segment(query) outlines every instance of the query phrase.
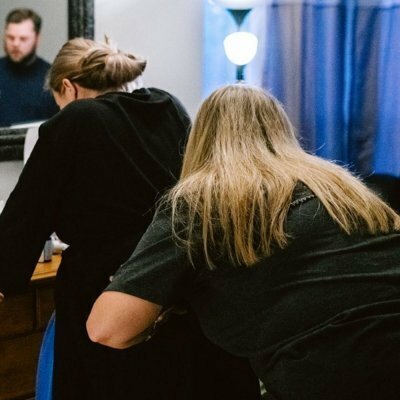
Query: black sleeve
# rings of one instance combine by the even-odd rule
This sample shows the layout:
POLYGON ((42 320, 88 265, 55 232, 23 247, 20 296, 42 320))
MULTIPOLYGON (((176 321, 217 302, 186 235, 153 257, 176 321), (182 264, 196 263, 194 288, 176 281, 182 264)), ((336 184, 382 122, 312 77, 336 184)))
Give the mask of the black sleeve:
POLYGON ((170 215, 160 211, 156 215, 129 260, 120 267, 106 291, 117 291, 129 294, 163 306, 168 306, 180 303, 186 298, 185 293, 190 293, 192 284, 195 274, 194 268, 188 263, 186 251, 177 245, 172 235, 170 215))
POLYGON ((32 274, 36 265, 45 241, 54 230, 54 220, 57 213, 57 207, 62 191, 63 184, 70 172, 73 161, 73 153, 71 144, 64 140, 60 140, 61 128, 66 125, 62 123, 65 117, 54 116, 55 121, 50 120, 40 127, 38 140, 20 176, 16 186, 10 195, 0 216, 0 291, 6 294, 20 292, 27 289, 32 274))

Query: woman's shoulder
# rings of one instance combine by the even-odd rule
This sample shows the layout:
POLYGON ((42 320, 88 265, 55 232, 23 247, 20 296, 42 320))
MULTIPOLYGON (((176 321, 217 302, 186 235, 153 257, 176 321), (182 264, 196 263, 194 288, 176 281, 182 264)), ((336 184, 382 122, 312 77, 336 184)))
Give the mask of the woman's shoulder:
POLYGON ((89 98, 83 99, 76 100, 67 105, 64 109, 60 111, 60 114, 63 114, 67 116, 85 114, 85 116, 89 116, 94 113, 103 108, 102 104, 95 98, 89 98))
POLYGON ((80 99, 72 102, 65 107, 61 110, 54 116, 44 123, 44 126, 50 125, 48 126, 63 124, 68 123, 66 124, 70 125, 78 121, 81 123, 95 117, 102 108, 100 104, 94 99, 80 99))
POLYGON ((136 89, 132 91, 115 91, 107 92, 99 96, 94 99, 85 99, 87 100, 91 100, 98 104, 102 104, 112 102, 118 103, 123 99, 141 103, 146 102, 157 102, 169 100, 176 98, 172 94, 164 90, 158 88, 152 87, 147 88, 143 87, 142 88, 136 89))
POLYGON ((102 126, 99 116, 104 114, 103 108, 93 99, 83 99, 81 100, 77 100, 69 104, 54 116, 41 125, 39 132, 39 136, 45 138, 52 142, 58 142, 62 143, 67 142, 72 142, 83 139, 81 133, 85 132, 84 139, 89 141, 92 132, 98 132, 102 126))
POLYGON ((177 110, 181 113, 187 114, 187 111, 185 107, 178 97, 165 90, 158 88, 152 87, 151 87, 144 89, 140 89, 132 93, 140 93, 140 91, 146 91, 149 95, 151 101, 160 102, 164 101, 170 103, 172 103, 177 110))
POLYGON ((76 100, 70 103, 62 109, 45 123, 46 124, 59 121, 77 117, 81 115, 90 116, 93 112, 99 108, 98 102, 95 101, 95 99, 79 99, 81 100, 76 100))
POLYGON ((144 90, 146 91, 153 96, 156 96, 168 98, 174 98, 176 97, 167 91, 159 88, 154 87, 150 87, 148 88, 142 89, 138 89, 138 91, 144 90))

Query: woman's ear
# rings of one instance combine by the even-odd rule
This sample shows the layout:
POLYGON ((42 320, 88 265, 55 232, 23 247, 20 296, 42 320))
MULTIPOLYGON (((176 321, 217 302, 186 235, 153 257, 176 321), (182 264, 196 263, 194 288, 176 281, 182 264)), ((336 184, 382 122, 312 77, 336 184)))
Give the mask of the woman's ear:
POLYGON ((72 95, 75 99, 77 97, 76 88, 75 86, 69 79, 65 78, 63 79, 62 80, 62 85, 60 93, 63 94, 70 96, 72 95))

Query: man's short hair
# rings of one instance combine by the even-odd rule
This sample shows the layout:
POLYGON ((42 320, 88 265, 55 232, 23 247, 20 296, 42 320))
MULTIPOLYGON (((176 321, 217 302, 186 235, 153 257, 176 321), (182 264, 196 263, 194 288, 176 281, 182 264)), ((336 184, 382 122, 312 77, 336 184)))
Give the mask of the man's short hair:
POLYGON ((30 9, 26 8, 20 8, 10 11, 6 18, 6 26, 10 23, 20 23, 26 20, 31 19, 34 25, 34 29, 37 34, 40 32, 41 28, 42 20, 40 16, 37 13, 30 9))

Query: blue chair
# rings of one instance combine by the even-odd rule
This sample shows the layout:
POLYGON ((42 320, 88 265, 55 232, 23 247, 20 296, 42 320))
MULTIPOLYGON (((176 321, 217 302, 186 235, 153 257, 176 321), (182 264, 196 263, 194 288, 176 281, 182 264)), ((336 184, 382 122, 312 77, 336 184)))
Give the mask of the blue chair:
POLYGON ((53 313, 50 319, 45 332, 41 346, 39 357, 36 380, 36 400, 52 400, 53 369, 54 359, 54 345, 55 323, 55 313, 53 313))

